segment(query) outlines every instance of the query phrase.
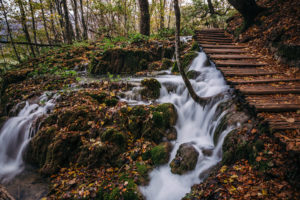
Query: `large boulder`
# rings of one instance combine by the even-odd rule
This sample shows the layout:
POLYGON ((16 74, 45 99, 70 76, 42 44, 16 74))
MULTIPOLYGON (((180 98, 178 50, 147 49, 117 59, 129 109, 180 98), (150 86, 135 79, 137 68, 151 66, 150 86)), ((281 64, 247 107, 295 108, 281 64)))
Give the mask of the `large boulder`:
POLYGON ((170 164, 171 170, 172 173, 177 174, 183 174, 194 169, 197 163, 198 159, 199 153, 194 147, 191 143, 183 143, 185 144, 181 144, 177 152, 176 156, 172 161, 170 164))

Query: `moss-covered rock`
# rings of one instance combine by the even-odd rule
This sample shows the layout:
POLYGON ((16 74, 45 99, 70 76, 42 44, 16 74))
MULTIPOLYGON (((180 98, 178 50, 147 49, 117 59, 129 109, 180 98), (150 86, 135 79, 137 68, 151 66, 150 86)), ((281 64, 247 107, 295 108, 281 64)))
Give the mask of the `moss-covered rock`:
POLYGON ((154 147, 151 151, 151 158, 153 162, 155 165, 159 165, 166 164, 168 162, 170 155, 170 154, 172 147, 170 143, 164 143, 154 147))
POLYGON ((106 141, 112 142, 122 147, 126 144, 126 138, 123 133, 120 132, 112 128, 111 128, 107 130, 101 134, 101 140, 105 142, 106 141))
POLYGON ((171 170, 172 173, 177 174, 183 174, 194 169, 196 165, 198 160, 199 152, 195 149, 191 143, 183 143, 185 144, 181 144, 176 154, 176 156, 172 161, 170 164, 171 170))
POLYGON ((186 74, 189 79, 196 79, 199 75, 200 77, 201 72, 193 70, 191 70, 186 73, 188 74, 186 74))
POLYGON ((191 49, 189 50, 194 51, 200 51, 200 46, 198 42, 194 41, 192 44, 191 49))
POLYGON ((188 68, 192 62, 198 55, 198 53, 194 51, 191 51, 183 55, 183 57, 181 61, 181 64, 184 70, 187 71, 188 69, 188 68))
POLYGON ((163 58, 162 61, 161 70, 166 70, 170 68, 171 66, 172 68, 173 62, 173 61, 169 59, 165 58, 163 58))
POLYGON ((155 99, 159 98, 161 85, 156 79, 150 78, 152 79, 145 79, 141 81, 141 83, 144 88, 144 89, 141 90, 141 93, 142 97, 146 98, 155 99))
POLYGON ((159 104, 155 109, 155 111, 163 113, 162 114, 163 122, 163 126, 166 128, 171 128, 169 127, 175 126, 175 125, 177 121, 178 115, 177 116, 177 111, 174 105, 170 103, 159 104))

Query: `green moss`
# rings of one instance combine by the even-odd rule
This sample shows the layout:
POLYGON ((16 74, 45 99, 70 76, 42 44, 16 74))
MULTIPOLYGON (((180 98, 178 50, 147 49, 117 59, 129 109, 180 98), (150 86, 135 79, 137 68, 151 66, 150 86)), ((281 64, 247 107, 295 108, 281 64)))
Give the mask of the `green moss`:
POLYGON ((200 46, 198 42, 194 41, 191 47, 191 51, 200 51, 200 46))
POLYGON ((101 139, 103 141, 107 141, 112 142, 119 145, 120 146, 124 146, 126 141, 126 139, 123 133, 116 131, 118 130, 113 129, 110 129, 106 130, 103 134, 102 132, 101 139))
POLYGON ((170 127, 175 125, 177 120, 177 113, 176 109, 174 105, 170 103, 165 103, 157 106, 154 110, 157 112, 161 112, 162 114, 163 122, 163 126, 166 128, 170 128, 170 127))
POLYGON ((173 72, 179 72, 178 66, 176 60, 173 64, 173 66, 171 72, 175 73, 173 72))
POLYGON ((161 69, 164 70, 166 70, 170 68, 170 66, 171 68, 173 64, 172 60, 165 58, 163 58, 162 61, 161 69))
POLYGON ((165 146, 163 145, 159 145, 155 147, 151 150, 151 156, 152 160, 155 165, 161 165, 167 163, 169 158, 168 152, 165 146))
POLYGON ((159 98, 161 85, 156 79, 150 78, 152 79, 145 79, 141 81, 142 86, 144 86, 144 88, 141 92, 141 95, 144 97, 146 97, 151 99, 155 99, 159 98))
POLYGON ((119 100, 115 97, 111 97, 111 98, 105 100, 104 103, 108 106, 116 106, 119 100))
POLYGON ((88 95, 92 97, 92 98, 96 100, 100 103, 103 103, 104 100, 107 96, 107 94, 103 92, 99 94, 86 94, 88 95))
POLYGON ((143 176, 147 175, 148 170, 147 165, 141 164, 142 163, 137 163, 136 165, 138 173, 143 176))
POLYGON ((158 112, 156 110, 153 114, 153 118, 152 118, 154 122, 155 127, 160 127, 164 126, 164 121, 162 112, 158 112))
POLYGON ((181 65, 185 71, 187 71, 189 66, 194 59, 195 58, 198 56, 198 53, 194 51, 192 51, 187 53, 183 56, 183 57, 181 61, 181 65))
POLYGON ((146 59, 141 59, 139 63, 139 68, 142 70, 146 70, 148 67, 148 63, 146 59))

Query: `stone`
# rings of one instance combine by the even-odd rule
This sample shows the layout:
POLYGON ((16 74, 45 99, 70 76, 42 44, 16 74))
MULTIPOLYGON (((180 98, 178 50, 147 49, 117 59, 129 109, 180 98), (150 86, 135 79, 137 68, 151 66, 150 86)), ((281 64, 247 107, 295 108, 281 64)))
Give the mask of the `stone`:
POLYGON ((185 143, 180 145, 179 149, 178 149, 175 157, 170 164, 171 170, 172 173, 177 174, 184 174, 190 171, 195 169, 198 159, 199 153, 195 148, 192 143, 185 143))
POLYGON ((151 152, 151 158, 153 162, 155 165, 159 165, 166 164, 168 161, 170 157, 170 153, 172 149, 172 145, 168 142, 165 142, 161 144, 156 146, 152 149, 151 148, 150 154, 151 152))
POLYGON ((191 70, 187 72, 187 77, 190 79, 195 79, 202 74, 201 73, 201 72, 193 70, 191 70))
POLYGON ((170 141, 178 139, 177 138, 177 130, 173 127, 171 127, 171 128, 167 130, 166 134, 166 138, 170 141))
POLYGON ((161 85, 156 79, 150 78, 152 79, 145 79, 141 81, 141 83, 144 88, 144 89, 141 90, 141 94, 143 98, 155 99, 159 98, 161 85))

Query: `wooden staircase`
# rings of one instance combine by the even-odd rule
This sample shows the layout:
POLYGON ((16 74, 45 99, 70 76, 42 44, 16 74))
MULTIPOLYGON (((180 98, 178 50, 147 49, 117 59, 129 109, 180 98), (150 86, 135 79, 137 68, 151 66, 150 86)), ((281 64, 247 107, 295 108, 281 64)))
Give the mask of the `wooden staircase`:
POLYGON ((293 139, 300 141, 299 137, 300 123, 300 77, 291 77, 284 74, 284 71, 279 71, 268 69, 268 64, 260 60, 259 56, 253 54, 249 48, 244 44, 235 43, 223 30, 217 29, 208 29, 206 30, 196 31, 195 39, 197 40, 207 55, 216 65, 216 66, 223 74, 228 83, 233 87, 239 90, 246 96, 246 100, 252 105, 256 107, 257 112, 267 121, 274 132, 277 131, 295 130, 297 133, 293 139))

